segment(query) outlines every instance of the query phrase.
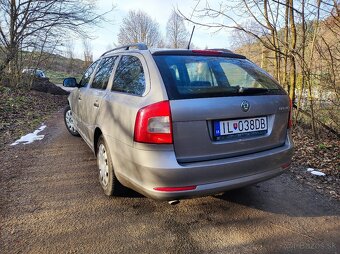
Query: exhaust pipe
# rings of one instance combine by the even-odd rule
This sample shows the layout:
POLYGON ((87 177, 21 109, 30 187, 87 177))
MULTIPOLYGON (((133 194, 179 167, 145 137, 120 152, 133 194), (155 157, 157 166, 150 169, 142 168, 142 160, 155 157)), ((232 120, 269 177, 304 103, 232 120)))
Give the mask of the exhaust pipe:
POLYGON ((178 200, 172 200, 168 202, 170 205, 176 205, 180 203, 180 201, 178 200))

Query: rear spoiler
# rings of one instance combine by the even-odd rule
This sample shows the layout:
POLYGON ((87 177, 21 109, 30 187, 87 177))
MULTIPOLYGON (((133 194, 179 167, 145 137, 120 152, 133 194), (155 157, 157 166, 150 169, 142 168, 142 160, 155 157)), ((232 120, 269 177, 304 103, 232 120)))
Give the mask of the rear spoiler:
POLYGON ((160 55, 170 55, 189 56, 201 56, 199 55, 206 56, 225 57, 242 59, 246 59, 246 57, 242 55, 237 54, 224 51, 214 50, 164 50, 160 51, 156 51, 151 54, 155 56, 160 55))

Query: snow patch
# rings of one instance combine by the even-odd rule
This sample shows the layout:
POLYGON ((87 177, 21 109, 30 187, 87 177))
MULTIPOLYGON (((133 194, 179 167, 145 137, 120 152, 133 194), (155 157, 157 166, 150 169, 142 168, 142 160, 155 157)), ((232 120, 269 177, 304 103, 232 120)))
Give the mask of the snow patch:
POLYGON ((325 173, 318 171, 315 170, 310 173, 317 176, 325 176, 325 173))
POLYGON ((43 139, 45 135, 37 135, 46 128, 46 125, 42 124, 39 128, 32 133, 26 134, 28 135, 23 136, 19 139, 15 141, 15 142, 10 145, 13 146, 20 144, 28 144, 32 143, 37 140, 41 140, 43 139))
POLYGON ((309 172, 314 175, 319 176, 324 176, 327 174, 324 173, 319 171, 312 168, 307 168, 307 172, 309 172))

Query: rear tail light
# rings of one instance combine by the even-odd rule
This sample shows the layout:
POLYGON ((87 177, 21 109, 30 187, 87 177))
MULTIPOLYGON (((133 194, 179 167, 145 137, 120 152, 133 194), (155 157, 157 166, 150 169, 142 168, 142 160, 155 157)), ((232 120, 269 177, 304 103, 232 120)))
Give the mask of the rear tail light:
POLYGON ((182 187, 157 187, 153 189, 157 191, 171 192, 182 191, 195 190, 197 186, 184 186, 182 187))
POLYGON ((292 116, 293 111, 291 110, 293 110, 293 106, 292 101, 293 100, 289 99, 290 103, 290 106, 289 115, 287 128, 289 129, 293 127, 293 123, 292 116))
POLYGON ((162 101, 145 107, 139 110, 137 114, 136 119, 134 133, 134 141, 144 143, 165 144, 173 144, 172 133, 172 125, 171 118, 170 105, 169 101, 162 101))

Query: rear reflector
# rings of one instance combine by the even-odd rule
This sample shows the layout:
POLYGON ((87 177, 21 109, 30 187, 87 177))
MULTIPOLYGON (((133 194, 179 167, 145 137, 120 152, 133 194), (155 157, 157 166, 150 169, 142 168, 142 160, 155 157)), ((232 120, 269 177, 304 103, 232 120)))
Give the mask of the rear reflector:
POLYGON ((197 186, 185 186, 183 187, 155 187, 154 190, 159 191, 169 192, 186 191, 191 190, 195 190, 197 186))
POLYGON ((197 54, 204 55, 222 55, 223 53, 224 52, 213 50, 192 50, 192 52, 197 54))
POLYGON ((282 165, 281 164, 281 169, 286 169, 290 167, 291 163, 291 162, 287 163, 286 163, 282 165))
POLYGON ((172 133, 172 125, 171 118, 170 105, 169 101, 160 101, 162 102, 155 103, 140 109, 137 114, 136 119, 134 133, 134 141, 144 143, 165 144, 173 144, 172 133))

